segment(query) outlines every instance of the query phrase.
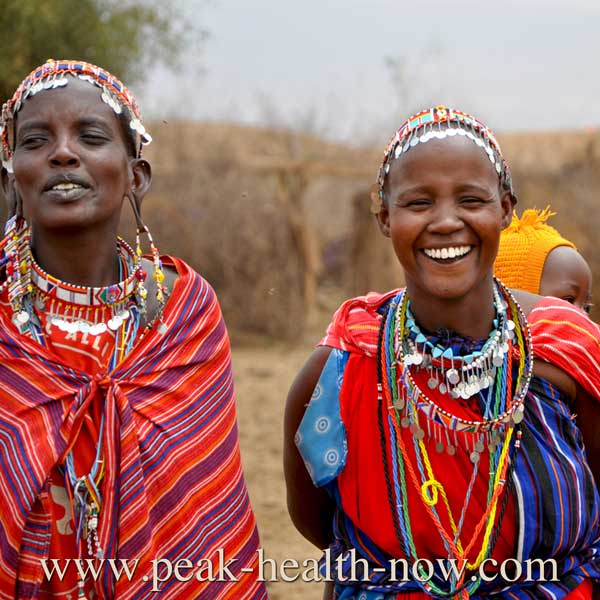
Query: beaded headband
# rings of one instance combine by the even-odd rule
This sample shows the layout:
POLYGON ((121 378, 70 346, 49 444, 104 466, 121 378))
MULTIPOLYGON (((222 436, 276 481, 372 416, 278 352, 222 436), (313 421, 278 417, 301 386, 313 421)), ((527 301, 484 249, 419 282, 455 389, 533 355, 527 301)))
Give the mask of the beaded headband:
POLYGON ((102 91, 101 99, 119 116, 125 110, 130 117, 129 125, 135 136, 135 148, 137 157, 141 155, 142 146, 151 143, 152 139, 142 124, 140 109, 132 93, 116 78, 104 69, 83 61, 63 60, 50 59, 44 64, 33 70, 20 84, 11 99, 3 105, 0 120, 1 154, 2 164, 7 171, 12 172, 12 157, 14 149, 14 118, 26 99, 42 91, 62 87, 68 85, 68 77, 75 77, 99 87, 102 91))
POLYGON ((513 201, 516 202, 516 196, 513 190, 511 175, 507 164, 502 155, 499 144, 491 131, 484 124, 473 117, 458 110, 440 105, 420 112, 405 121, 391 139, 385 151, 382 163, 378 172, 376 187, 371 195, 372 201, 372 212, 376 214, 380 211, 384 201, 384 191, 385 179, 390 170, 392 161, 420 143, 425 143, 434 139, 442 139, 458 135, 470 139, 485 151, 490 161, 498 174, 502 188, 509 192, 513 201))

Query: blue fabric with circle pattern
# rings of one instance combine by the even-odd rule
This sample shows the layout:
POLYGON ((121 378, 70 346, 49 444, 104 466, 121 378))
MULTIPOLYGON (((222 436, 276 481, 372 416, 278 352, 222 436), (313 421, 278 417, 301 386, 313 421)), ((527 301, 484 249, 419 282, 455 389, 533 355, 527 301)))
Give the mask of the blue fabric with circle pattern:
POLYGON ((315 486, 320 487, 332 481, 342 470, 346 462, 347 446, 345 426, 341 420, 339 394, 342 386, 344 370, 348 359, 348 352, 332 349, 295 436, 295 442, 315 486))

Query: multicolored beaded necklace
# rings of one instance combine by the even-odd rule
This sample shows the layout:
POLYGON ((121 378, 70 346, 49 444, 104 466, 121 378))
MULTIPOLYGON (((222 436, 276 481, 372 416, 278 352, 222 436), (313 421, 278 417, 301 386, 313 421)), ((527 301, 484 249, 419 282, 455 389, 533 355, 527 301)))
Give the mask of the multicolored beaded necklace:
POLYGON ((411 316, 408 295, 404 290, 392 301, 380 328, 378 358, 378 391, 379 431, 388 496, 396 535, 406 557, 420 564, 411 528, 407 480, 413 485, 442 541, 450 559, 464 563, 466 567, 459 576, 450 569, 450 580, 433 579, 426 582, 425 572, 418 582, 425 592, 438 596, 467 598, 481 585, 481 577, 475 574, 465 582, 466 572, 478 569, 494 548, 509 496, 508 488, 521 440, 520 422, 523 418, 523 402, 531 380, 533 364, 532 341, 525 316, 512 295, 500 282, 496 282, 494 296, 496 315, 492 332, 479 350, 457 357, 450 347, 441 347, 421 332, 411 316), (434 474, 425 440, 434 440, 437 453, 445 451, 451 456, 463 451, 469 453, 473 469, 458 520, 452 510, 444 487, 434 474), (489 450, 489 473, 486 511, 479 519, 469 543, 463 544, 461 534, 478 473, 480 460, 486 444, 489 450), (475 396, 482 401, 483 420, 467 420, 451 413, 434 402, 416 382, 413 372, 425 370, 429 373, 428 388, 457 399, 475 396), (403 429, 407 428, 411 431, 416 464, 411 463, 403 429), (452 531, 444 528, 438 509, 440 500, 452 531), (483 533, 482 545, 473 557, 474 545, 483 533), (513 349, 518 350, 518 364, 513 364, 513 349), (386 441, 389 432, 389 451, 386 441), (513 383, 513 369, 517 377, 513 383))

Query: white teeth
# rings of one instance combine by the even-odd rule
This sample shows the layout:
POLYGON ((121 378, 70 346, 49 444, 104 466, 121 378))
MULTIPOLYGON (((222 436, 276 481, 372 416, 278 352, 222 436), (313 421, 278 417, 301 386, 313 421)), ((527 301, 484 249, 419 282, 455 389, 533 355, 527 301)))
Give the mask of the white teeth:
POLYGON ((450 258, 450 259, 455 258, 461 257, 465 255, 471 250, 471 246, 461 246, 457 247, 433 248, 429 248, 423 249, 426 255, 431 258, 444 260, 450 258))
POLYGON ((60 183, 55 185, 50 189, 55 190, 65 191, 67 190, 78 189, 82 188, 82 186, 78 184, 70 183, 60 183))

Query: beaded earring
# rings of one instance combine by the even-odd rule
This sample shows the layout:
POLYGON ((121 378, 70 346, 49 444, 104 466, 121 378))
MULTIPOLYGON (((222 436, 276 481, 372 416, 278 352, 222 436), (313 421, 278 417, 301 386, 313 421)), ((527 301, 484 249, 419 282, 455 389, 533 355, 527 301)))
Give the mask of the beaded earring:
POLYGON ((5 228, 5 236, 7 241, 4 250, 4 256, 1 261, 6 267, 6 284, 8 288, 8 299, 13 311, 13 319, 17 328, 26 325, 30 318, 24 304, 25 295, 32 291, 31 275, 30 232, 29 227, 22 215, 22 201, 12 185, 9 194, 9 204, 13 213, 6 223, 5 228))
POLYGON ((147 309, 146 305, 147 291, 145 284, 147 276, 142 264, 142 257, 143 253, 141 243, 141 236, 146 234, 150 248, 154 267, 153 272, 153 278, 155 282, 156 290, 156 298, 159 308, 158 315, 162 314, 162 310, 166 301, 167 290, 163 283, 165 278, 159 253, 155 245, 151 234, 148 228, 142 220, 138 204, 132 194, 127 196, 131 205, 136 221, 137 230, 136 235, 135 262, 134 267, 138 283, 136 293, 140 299, 140 312, 145 313, 147 309))

